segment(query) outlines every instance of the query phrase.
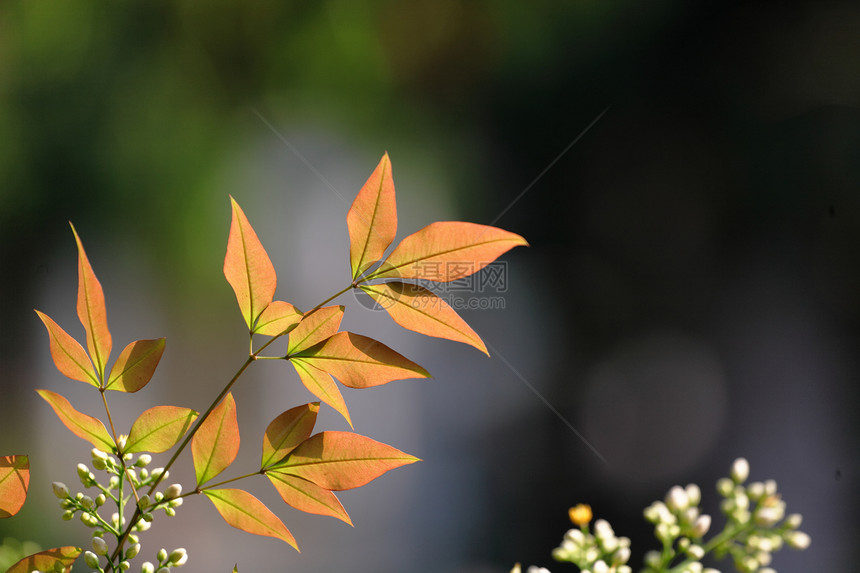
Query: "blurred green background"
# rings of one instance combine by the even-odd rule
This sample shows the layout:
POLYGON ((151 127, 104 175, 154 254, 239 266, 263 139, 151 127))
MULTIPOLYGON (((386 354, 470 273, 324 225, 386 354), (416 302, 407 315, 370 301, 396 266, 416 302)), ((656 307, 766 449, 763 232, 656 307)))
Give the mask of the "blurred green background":
MULTIPOLYGON (((152 535, 143 550, 187 546, 191 571, 292 571, 506 572, 515 560, 553 567, 549 554, 567 528, 566 507, 585 501, 633 541, 635 565, 654 544, 640 511, 674 484, 698 481, 706 493, 739 454, 750 458, 754 479, 777 478, 790 510, 803 512, 813 543, 809 551, 776 557, 779 572, 848 571, 856 560, 860 309, 860 10, 855 2, 604 2, 383 2, 55 2, 5 0, 0 12, 0 452, 33 454, 32 495, 20 516, 0 523, 0 534, 54 544, 87 544, 87 531, 59 520, 48 485, 58 477, 74 484, 74 465, 89 458, 86 444, 66 434, 33 388, 60 390, 83 410, 98 414, 95 395, 53 370, 44 333, 31 309, 39 307, 75 335, 75 247, 66 221, 74 220, 105 289, 116 351, 132 339, 168 336, 167 354, 155 381, 135 399, 114 398, 127 423, 154 402, 202 408, 244 358, 242 323, 221 269, 229 221, 229 193, 241 203, 280 271, 279 296, 307 309, 348 282, 346 209, 384 151, 392 155, 402 237, 439 218, 494 224, 526 236, 532 246, 509 253, 506 309, 463 313, 492 348, 489 360, 469 348, 399 332, 387 317, 358 305, 344 326, 378 337, 426 367, 435 379, 346 394, 357 430, 426 460, 341 497, 357 528, 276 506, 304 552, 229 529, 202 499, 184 505, 169 533, 152 535)), ((237 393, 247 461, 252 464, 264 425, 284 409, 311 399, 291 372, 266 364, 237 393)), ((320 422, 339 430, 344 423, 331 415, 320 422)), ((253 493, 277 501, 260 482, 253 493)))

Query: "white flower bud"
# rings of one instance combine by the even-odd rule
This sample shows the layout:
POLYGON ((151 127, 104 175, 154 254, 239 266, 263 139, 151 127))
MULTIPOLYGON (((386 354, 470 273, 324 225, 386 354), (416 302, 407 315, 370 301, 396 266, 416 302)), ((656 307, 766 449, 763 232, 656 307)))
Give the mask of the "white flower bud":
POLYGON ((751 556, 747 556, 741 560, 741 567, 746 571, 754 572, 758 569, 760 565, 757 560, 751 556))
POLYGON ((808 548, 811 542, 811 539, 809 535, 800 531, 793 531, 785 533, 785 541, 788 546, 794 549, 802 550, 808 548))
POLYGON ((135 482, 137 481, 137 476, 135 470, 129 467, 126 471, 127 474, 132 481, 135 482))
POLYGON ((699 560, 703 558, 705 554, 704 548, 700 545, 692 544, 687 550, 687 554, 691 557, 695 559, 699 560))
POLYGON ((164 492, 164 499, 170 500, 179 497, 180 494, 181 496, 182 488, 180 484, 173 484, 167 488, 164 492))
POLYGON ((693 526, 693 534, 697 537, 703 537, 708 531, 711 525, 711 515, 703 514, 698 517, 695 522, 693 526))
POLYGON ((131 566, 129 562, 127 561, 124 561, 120 562, 119 567, 121 571, 127 571, 131 566))
POLYGON ((732 466, 731 473, 731 477, 734 482, 739 484, 745 482, 748 478, 750 469, 748 461, 742 457, 735 460, 732 466))
POLYGON ((141 573, 154 573, 154 565, 150 562, 144 562, 141 567, 141 573))
POLYGON ((94 537, 92 540, 92 547, 96 554, 101 555, 107 555, 109 549, 107 544, 103 538, 99 537, 94 537))
POLYGON ((69 489, 64 483, 60 482, 53 482, 52 486, 53 490, 55 496, 60 499, 66 499, 69 495, 69 489))
POLYGON ((784 523, 788 528, 793 529, 797 529, 801 525, 802 521, 802 515, 797 513, 793 514, 790 514, 786 519, 784 523))
POLYGON ((122 434, 118 436, 117 440, 117 444, 120 451, 124 449, 128 436, 126 435, 122 435, 122 434))
POLYGON ((765 488, 763 482, 751 482, 747 488, 747 493, 750 498, 757 501, 764 496, 765 492, 765 488))
POLYGON ((173 508, 178 507, 182 505, 184 500, 180 497, 169 501, 169 507, 173 508))
POLYGON ((169 517, 173 517, 176 515, 176 511, 172 507, 169 507, 165 508, 165 514, 169 517))
POLYGON ((152 503, 151 499, 148 495, 144 495, 140 497, 138 502, 138 506, 141 511, 146 510, 152 503))
POLYGON ((134 464, 136 467, 143 468, 150 464, 152 460, 151 454, 141 454, 134 464))
POLYGON ((141 547, 140 543, 135 543, 129 547, 125 554, 125 560, 132 559, 138 555, 140 551, 141 547))
POLYGON ((171 552, 168 559, 170 563, 178 567, 184 565, 188 558, 188 556, 185 548, 178 548, 171 552))
POLYGON ((569 540, 577 545, 581 545, 585 542, 585 538, 584 534, 581 530, 577 529, 570 529, 565 533, 565 538, 569 540))
POLYGON ((673 486, 667 494, 665 502, 668 507, 674 511, 682 511, 687 508, 689 504, 689 500, 685 491, 685 490, 678 486, 673 486))
POLYGON ((613 565, 618 565, 623 564, 628 562, 631 554, 629 547, 621 547, 616 551, 612 561, 613 565))
POLYGON ((717 490, 720 495, 724 497, 728 497, 731 496, 734 490, 734 484, 731 479, 726 478, 722 478, 717 481, 717 490))
POLYGON ((701 499, 701 490, 697 484, 691 483, 686 486, 685 490, 690 506, 696 506, 700 503, 701 499))
POLYGON ((97 496, 94 501, 97 507, 101 507, 106 501, 106 496, 102 493, 97 496))
POLYGON ((655 569, 660 565, 661 561, 661 556, 660 552, 653 550, 646 552, 644 557, 644 561, 650 568, 655 569))
POLYGON ((592 569, 593 573, 608 573, 610 567, 602 560, 597 560, 593 565, 592 569))
POLYGON ((761 507, 756 510, 754 516, 754 520, 757 525, 768 527, 774 525, 784 517, 784 504, 776 504, 778 505, 761 507))
POLYGON ((95 506, 95 501, 90 497, 86 495, 83 495, 80 500, 80 505, 86 509, 93 509, 95 506))
POLYGON ((70 510, 66 510, 62 515, 62 519, 66 521, 72 520, 74 516, 74 512, 70 510))
POLYGON ((511 570, 510 573, 522 573, 521 566, 518 562, 511 570))
POLYGON ((97 448, 93 448, 91 451, 91 455, 93 460, 97 459, 106 460, 108 459, 108 454, 104 452, 97 448))
POLYGON ((764 492, 766 496, 774 496, 777 492, 777 484, 775 480, 771 479, 764 482, 764 492))
POLYGON ((595 536, 599 539, 603 539, 615 536, 614 535, 614 532, 611 526, 606 520, 602 519, 595 520, 594 527, 595 536))
POLYGON ((160 563, 165 561, 167 559, 168 555, 166 549, 162 548, 158 551, 157 556, 157 558, 160 563))
POLYGON ((85 563, 90 567, 96 569, 100 568, 99 565, 99 558, 93 553, 87 550, 84 555, 85 563))

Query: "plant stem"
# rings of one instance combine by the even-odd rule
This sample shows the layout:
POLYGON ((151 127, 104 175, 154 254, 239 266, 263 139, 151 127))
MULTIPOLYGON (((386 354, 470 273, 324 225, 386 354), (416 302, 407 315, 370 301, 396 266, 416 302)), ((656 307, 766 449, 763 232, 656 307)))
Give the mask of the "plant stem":
POLYGON ((262 470, 260 470, 255 472, 226 480, 213 484, 203 487, 199 487, 194 491, 186 495, 198 494, 208 489, 213 489, 217 487, 240 480, 264 474, 262 470))

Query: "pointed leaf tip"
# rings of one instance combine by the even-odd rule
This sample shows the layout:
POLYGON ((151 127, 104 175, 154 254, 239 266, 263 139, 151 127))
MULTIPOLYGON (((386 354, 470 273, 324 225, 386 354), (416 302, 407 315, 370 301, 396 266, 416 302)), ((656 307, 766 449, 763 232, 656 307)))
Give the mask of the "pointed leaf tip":
POLYGON ((486 346, 478 335, 444 300, 431 291, 418 285, 396 281, 392 281, 379 284, 363 285, 359 287, 375 300, 401 327, 423 334, 469 344, 489 355, 486 346))
POLYGON ((62 374, 71 379, 85 382, 99 388, 98 377, 93 367, 91 360, 80 343, 62 329, 58 324, 45 314, 36 310, 38 316, 45 326, 49 335, 49 342, 52 358, 57 368, 62 374))
POLYGON ((25 455, 12 455, 8 456, 0 456, 0 518, 10 518, 19 512, 26 500, 30 480, 29 457, 25 455))
POLYGON ((253 331, 256 322, 260 315, 273 300, 277 282, 276 273, 270 259, 258 237, 238 203, 231 197, 232 216, 223 270, 227 281, 233 289, 243 316, 249 329, 253 331))
POLYGON ((272 464, 281 460, 303 441, 310 436, 316 421, 319 410, 319 402, 313 402, 289 409, 278 416, 270 423, 265 431, 262 448, 261 468, 265 468, 272 464))
POLYGON ((246 491, 237 489, 214 489, 203 492, 212 502, 225 521, 233 527, 255 535, 268 536, 284 541, 299 551, 295 538, 277 516, 273 513, 258 499, 246 491))
POLYGON ((495 227, 464 222, 443 221, 433 223, 405 238, 395 248, 378 269, 371 273, 367 278, 418 278, 439 282, 448 282, 468 276, 479 271, 509 250, 517 246, 528 246, 526 240, 520 235, 495 227))
POLYGON ((51 406, 64 425, 75 435, 89 442, 103 451, 112 452, 115 448, 115 444, 101 421, 95 418, 77 411, 65 397, 48 390, 37 390, 38 394, 51 406))
POLYGON ((385 251, 395 238, 397 226, 396 199, 390 160, 386 152, 373 172, 360 190, 347 215, 347 221, 350 240, 350 261, 354 280, 358 277, 374 263, 382 258, 385 251))
POLYGON ((86 254, 81 240, 74 226, 70 223, 78 249, 78 287, 77 310, 78 317, 86 332, 89 353, 100 379, 104 378, 105 369, 112 347, 112 339, 107 324, 105 300, 102 287, 94 272, 86 254))

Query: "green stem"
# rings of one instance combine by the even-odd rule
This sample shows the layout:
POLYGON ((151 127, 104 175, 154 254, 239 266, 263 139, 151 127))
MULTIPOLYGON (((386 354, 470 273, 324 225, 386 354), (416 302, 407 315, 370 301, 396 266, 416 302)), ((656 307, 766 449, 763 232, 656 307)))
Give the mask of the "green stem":
POLYGON ((259 471, 225 480, 217 483, 208 485, 204 487, 199 487, 194 491, 185 495, 190 495, 202 493, 203 491, 216 488, 236 481, 252 477, 263 474, 263 470, 259 470, 259 471))
MULTIPOLYGON (((737 535, 745 530, 753 528, 752 522, 745 524, 732 527, 727 525, 724 530, 714 537, 703 546, 705 555, 711 552, 721 545, 731 540, 737 535)), ((691 562, 698 561, 691 558, 687 558, 682 562, 669 569, 666 573, 679 573, 685 569, 691 562)))

